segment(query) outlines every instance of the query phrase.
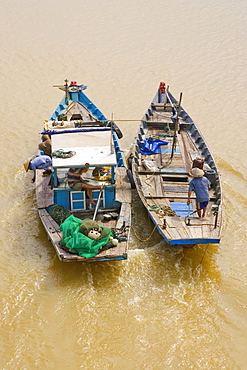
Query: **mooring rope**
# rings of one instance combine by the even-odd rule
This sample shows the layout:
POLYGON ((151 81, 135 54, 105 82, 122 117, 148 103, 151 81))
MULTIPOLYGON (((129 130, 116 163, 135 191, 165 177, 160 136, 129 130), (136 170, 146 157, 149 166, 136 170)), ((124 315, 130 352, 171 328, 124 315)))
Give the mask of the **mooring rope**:
POLYGON ((139 241, 143 242, 147 242, 152 236, 157 226, 156 224, 154 227, 154 228, 148 238, 144 239, 139 238, 136 233, 134 228, 133 227, 132 225, 131 228, 133 231, 135 236, 139 241))

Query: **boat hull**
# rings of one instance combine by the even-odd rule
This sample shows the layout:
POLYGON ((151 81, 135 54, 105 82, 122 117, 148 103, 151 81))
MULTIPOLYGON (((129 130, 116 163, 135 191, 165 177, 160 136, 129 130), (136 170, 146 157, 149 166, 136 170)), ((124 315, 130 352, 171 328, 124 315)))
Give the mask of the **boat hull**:
POLYGON ((143 118, 135 139, 133 153, 129 162, 134 182, 140 198, 157 230, 168 244, 172 246, 189 246, 199 244, 218 244, 220 240, 222 224, 222 194, 219 174, 213 157, 205 141, 198 128, 179 102, 165 89, 159 89, 143 118), (199 217, 196 211, 196 199, 194 194, 192 197, 192 205, 187 205, 189 183, 192 179, 191 171, 193 166, 203 164, 204 176, 208 178, 211 184, 209 205, 205 217, 199 217))
MULTIPOLYGON (((66 85, 58 87, 65 92, 65 96, 52 114, 49 120, 45 122, 42 139, 49 140, 51 151, 52 164, 50 173, 45 174, 43 169, 36 169, 36 200, 39 216, 59 259, 63 262, 94 262, 117 261, 126 260, 128 255, 128 243, 131 221, 131 188, 127 172, 126 163, 119 142, 122 133, 113 121, 108 121, 102 113, 86 96, 83 91, 85 87, 74 82, 68 85, 66 80, 66 85), (91 224, 98 227, 101 233, 107 233, 106 244, 101 245, 100 239, 93 242, 88 236, 88 229, 85 235, 86 241, 82 241, 81 226, 86 220, 90 220, 91 224), (70 186, 68 178, 75 169, 79 169, 87 175, 82 178, 82 187, 78 189, 70 186), (74 234, 65 235, 63 224, 72 215, 80 227, 78 237, 74 234)), ((39 147, 46 148, 45 144, 39 147)), ((46 154, 40 151, 40 155, 46 154)))

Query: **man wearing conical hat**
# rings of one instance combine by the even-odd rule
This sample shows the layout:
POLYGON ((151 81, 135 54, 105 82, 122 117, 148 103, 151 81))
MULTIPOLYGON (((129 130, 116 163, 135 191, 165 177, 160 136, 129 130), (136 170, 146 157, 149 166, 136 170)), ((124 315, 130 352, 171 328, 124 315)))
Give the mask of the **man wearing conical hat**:
POLYGON ((205 217, 209 200, 209 193, 208 189, 209 189, 211 184, 209 180, 205 177, 202 175, 204 175, 204 171, 203 170, 196 167, 191 169, 191 174, 193 177, 189 185, 188 195, 188 199, 187 204, 189 205, 191 202, 190 198, 193 192, 196 194, 196 207, 197 213, 199 217, 205 217))
POLYGON ((36 174, 36 169, 48 169, 52 164, 52 160, 50 156, 44 155, 40 155, 35 157, 31 157, 24 163, 24 167, 26 172, 29 170, 33 170, 34 174, 33 178, 32 178, 31 182, 35 182, 36 174))

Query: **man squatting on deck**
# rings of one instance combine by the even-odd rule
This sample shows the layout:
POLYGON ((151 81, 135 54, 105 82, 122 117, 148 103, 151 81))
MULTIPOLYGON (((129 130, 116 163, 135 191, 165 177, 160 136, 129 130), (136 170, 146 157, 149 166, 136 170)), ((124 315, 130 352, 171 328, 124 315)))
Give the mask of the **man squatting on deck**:
POLYGON ((196 205, 197 213, 199 217, 205 217, 208 203, 209 203, 209 193, 208 189, 209 189, 211 184, 209 180, 205 177, 203 176, 205 172, 201 169, 195 167, 191 171, 192 176, 194 177, 191 181, 189 185, 188 196, 187 204, 189 205, 191 202, 190 198, 192 194, 193 190, 195 192, 196 196, 196 205))
POLYGON ((52 162, 51 157, 46 155, 39 155, 33 158, 29 158, 24 164, 24 167, 27 173, 28 170, 33 170, 34 174, 32 179, 31 182, 34 183, 36 178, 36 169, 42 169, 47 170, 50 166, 51 168, 52 162))
MULTIPOLYGON (((97 204, 93 201, 92 194, 92 189, 100 189, 103 187, 99 186, 95 186, 87 184, 87 181, 82 178, 82 174, 87 172, 88 171, 88 167, 84 167, 82 168, 70 168, 68 172, 68 184, 70 188, 78 191, 82 191, 85 189, 87 193, 89 200, 90 204, 96 205, 97 204)), ((89 166, 89 163, 86 163, 85 166, 89 166)))

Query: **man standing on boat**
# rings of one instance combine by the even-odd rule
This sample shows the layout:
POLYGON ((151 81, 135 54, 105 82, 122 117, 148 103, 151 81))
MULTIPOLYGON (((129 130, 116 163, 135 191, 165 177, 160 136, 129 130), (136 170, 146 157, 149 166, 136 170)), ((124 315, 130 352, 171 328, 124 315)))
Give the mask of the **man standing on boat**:
POLYGON ((209 193, 208 189, 209 189, 211 184, 209 180, 205 177, 202 175, 204 175, 204 171, 203 170, 196 167, 191 169, 191 173, 194 178, 191 181, 189 185, 188 195, 188 199, 187 204, 189 205, 191 202, 190 198, 192 194, 193 190, 195 192, 196 196, 196 207, 197 213, 199 217, 205 217, 206 215, 207 207, 209 200, 209 193))
MULTIPOLYGON (((87 184, 87 181, 82 178, 82 174, 87 172, 88 171, 88 167, 83 167, 79 168, 70 168, 68 172, 68 184, 70 188, 75 190, 80 191, 86 190, 89 200, 90 204, 96 205, 92 197, 92 189, 100 189, 103 187, 99 186, 95 186, 87 184)), ((86 163, 85 166, 89 166, 89 163, 86 163)))

